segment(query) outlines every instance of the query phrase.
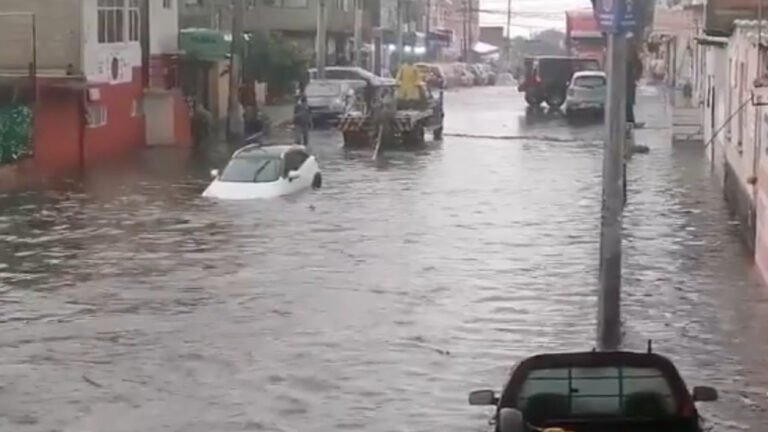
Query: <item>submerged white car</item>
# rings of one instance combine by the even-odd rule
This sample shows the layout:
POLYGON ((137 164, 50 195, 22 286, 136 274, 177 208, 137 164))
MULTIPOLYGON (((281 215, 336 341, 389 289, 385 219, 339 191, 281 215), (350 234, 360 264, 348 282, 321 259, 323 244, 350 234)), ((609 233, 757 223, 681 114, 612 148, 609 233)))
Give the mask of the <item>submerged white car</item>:
POLYGON ((579 112, 588 111, 603 111, 606 99, 606 85, 607 81, 606 74, 601 71, 579 71, 574 74, 571 80, 567 93, 565 104, 565 112, 568 117, 579 112))
POLYGON ((217 169, 211 172, 214 180, 203 193, 204 197, 236 200, 273 198, 294 193, 309 188, 316 189, 322 187, 322 176, 317 162, 314 156, 308 154, 304 146, 292 145, 261 146, 256 145, 249 145, 235 152, 227 165, 220 174, 217 169))

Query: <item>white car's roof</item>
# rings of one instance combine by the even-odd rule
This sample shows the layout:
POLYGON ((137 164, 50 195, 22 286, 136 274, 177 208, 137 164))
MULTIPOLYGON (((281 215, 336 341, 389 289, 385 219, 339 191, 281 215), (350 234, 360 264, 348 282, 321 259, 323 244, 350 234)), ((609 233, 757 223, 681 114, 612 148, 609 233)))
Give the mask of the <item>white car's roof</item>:
POLYGON ((238 150, 233 154, 232 158, 250 156, 265 156, 280 157, 290 150, 299 150, 306 151, 305 146, 295 145, 276 145, 266 146, 255 144, 248 145, 238 150))
POLYGON ((602 71, 577 71, 579 72, 574 73, 573 78, 582 77, 606 77, 606 73, 602 71))

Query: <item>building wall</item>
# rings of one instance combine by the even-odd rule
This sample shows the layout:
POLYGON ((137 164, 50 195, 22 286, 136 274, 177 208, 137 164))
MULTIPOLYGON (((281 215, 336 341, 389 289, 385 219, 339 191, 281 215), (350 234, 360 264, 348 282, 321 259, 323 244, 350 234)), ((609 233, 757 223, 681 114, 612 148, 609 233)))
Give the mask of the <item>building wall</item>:
POLYGON ((169 8, 164 7, 163 2, 158 0, 149 0, 149 12, 150 39, 149 43, 151 55, 170 53, 174 53, 178 52, 179 14, 178 0, 172 0, 169 5, 169 8))
POLYGON ((726 46, 708 45, 703 47, 706 68, 702 79, 705 91, 703 108, 704 132, 704 140, 706 153, 716 173, 721 179, 723 174, 722 168, 724 161, 725 131, 721 129, 728 116, 726 102, 729 90, 728 81, 728 69, 723 66, 728 64, 728 51, 726 46))
MULTIPOLYGON (((81 25, 80 0, 1 0, 0 5, 0 13, 31 12, 35 14, 38 70, 42 72, 63 74, 68 64, 72 64, 77 71, 80 65, 80 31, 81 25)), ((0 16, 0 40, 2 44, 0 51, 0 70, 26 70, 33 59, 32 19, 28 16, 0 16)))
MULTIPOLYGON (((83 0, 82 19, 83 67, 86 77, 89 82, 114 84, 129 83, 133 82, 135 69, 141 67, 141 47, 139 41, 129 41, 113 43, 98 43, 98 0, 83 0)), ((127 33, 128 26, 126 17, 124 28, 127 33)))
MULTIPOLYGON (((98 39, 98 0, 83 0, 83 63, 86 79, 99 96, 88 102, 92 108, 104 108, 106 112, 106 122, 102 125, 87 128, 85 134, 84 163, 88 164, 120 155, 131 149, 142 148, 145 144, 144 117, 141 112, 143 97, 143 86, 141 74, 142 59, 140 42, 127 40, 113 43, 100 43, 98 39)), ((128 13, 124 13, 123 31, 128 32, 128 13)), ((155 0, 149 3, 159 3, 155 0)))

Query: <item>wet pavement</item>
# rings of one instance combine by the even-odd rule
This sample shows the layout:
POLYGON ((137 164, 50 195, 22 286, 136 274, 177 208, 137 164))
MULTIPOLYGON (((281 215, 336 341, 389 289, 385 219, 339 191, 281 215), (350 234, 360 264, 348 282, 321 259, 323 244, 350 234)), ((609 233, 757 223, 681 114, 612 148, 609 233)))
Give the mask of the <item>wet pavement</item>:
MULTIPOLYGON (((601 158, 600 125, 569 125, 557 114, 527 114, 521 98, 512 87, 458 90, 447 94, 446 140, 418 153, 391 153, 373 163, 370 152, 344 152, 334 131, 318 131, 311 139, 324 171, 324 189, 270 202, 215 203, 200 198, 211 165, 168 149, 148 152, 129 167, 89 173, 86 180, 0 197, 0 431, 316 431, 339 430, 394 431, 480 431, 487 427, 487 410, 467 406, 467 392, 475 388, 500 387, 511 364, 527 354, 552 350, 586 350, 594 346, 601 158)), ((720 389, 721 401, 703 408, 718 430, 764 430, 768 423, 767 295, 757 283, 702 151, 670 146, 665 96, 651 87, 640 90, 638 116, 647 126, 637 137, 652 153, 636 156, 630 167, 629 205, 626 214, 624 317, 629 348, 643 349, 647 338, 679 364, 689 385, 712 384, 720 389)))

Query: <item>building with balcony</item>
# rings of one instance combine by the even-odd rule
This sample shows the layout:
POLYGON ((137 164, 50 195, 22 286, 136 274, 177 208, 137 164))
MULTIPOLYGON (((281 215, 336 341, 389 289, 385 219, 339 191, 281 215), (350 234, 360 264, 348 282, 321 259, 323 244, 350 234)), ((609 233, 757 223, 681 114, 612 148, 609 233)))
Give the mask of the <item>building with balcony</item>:
POLYGON ((14 142, 3 141, 2 146, 12 146, 14 155, 3 158, 5 175, 15 179, 18 170, 49 173, 83 166, 117 156, 129 150, 140 148, 153 141, 177 141, 183 134, 183 101, 174 99, 172 62, 166 59, 177 51, 178 11, 175 0, 3 0, 0 5, 0 82, 2 127, 13 129, 14 142), (156 96, 147 101, 150 92, 156 96))

